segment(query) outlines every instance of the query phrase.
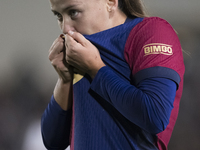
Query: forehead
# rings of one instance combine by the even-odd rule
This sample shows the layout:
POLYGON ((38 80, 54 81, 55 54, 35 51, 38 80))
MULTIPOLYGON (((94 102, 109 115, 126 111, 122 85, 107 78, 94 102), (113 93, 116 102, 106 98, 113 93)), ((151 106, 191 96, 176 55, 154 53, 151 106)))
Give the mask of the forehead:
POLYGON ((59 5, 64 4, 70 1, 71 0, 50 0, 50 3, 54 5, 57 5, 55 4, 59 5))
POLYGON ((69 5, 72 4, 79 4, 83 2, 85 0, 50 0, 50 4, 52 9, 59 9, 57 8, 62 9, 63 7, 63 9, 69 5))

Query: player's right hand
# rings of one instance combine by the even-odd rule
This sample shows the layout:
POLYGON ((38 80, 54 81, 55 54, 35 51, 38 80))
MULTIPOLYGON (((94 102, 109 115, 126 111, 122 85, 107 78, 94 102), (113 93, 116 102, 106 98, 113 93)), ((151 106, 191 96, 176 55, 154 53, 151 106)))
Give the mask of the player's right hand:
POLYGON ((61 37, 64 35, 60 35, 53 43, 49 50, 49 59, 52 65, 55 69, 58 74, 60 79, 62 79, 64 83, 71 82, 73 78, 73 70, 71 66, 69 66, 65 60, 65 48, 64 39, 61 37))

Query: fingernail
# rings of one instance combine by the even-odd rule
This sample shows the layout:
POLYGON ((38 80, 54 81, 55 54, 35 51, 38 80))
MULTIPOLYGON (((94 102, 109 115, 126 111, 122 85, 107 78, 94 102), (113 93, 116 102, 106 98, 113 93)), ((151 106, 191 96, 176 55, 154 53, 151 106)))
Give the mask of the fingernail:
POLYGON ((68 34, 72 36, 74 33, 74 32, 70 30, 68 33, 68 34))
POLYGON ((63 39, 65 39, 65 35, 63 34, 62 34, 59 36, 63 39))

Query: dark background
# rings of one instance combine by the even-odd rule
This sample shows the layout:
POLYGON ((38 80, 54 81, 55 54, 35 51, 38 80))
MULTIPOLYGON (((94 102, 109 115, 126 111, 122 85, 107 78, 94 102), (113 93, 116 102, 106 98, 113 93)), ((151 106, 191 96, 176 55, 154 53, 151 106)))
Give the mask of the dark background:
MULTIPOLYGON (((48 50, 55 38, 61 33, 57 24, 56 19, 51 13, 48 0, 0 0, 0 150, 45 150, 41 142, 40 127, 40 118, 52 94, 53 89, 57 79, 57 76, 48 59, 48 50)), ((169 146, 169 150, 196 150, 200 149, 200 100, 200 91, 199 89, 200 81, 199 77, 200 73, 200 13, 199 9, 200 5, 200 0, 143 0, 147 10, 148 14, 152 16, 158 16, 163 18, 170 22, 178 34, 182 45, 186 70, 185 75, 183 95, 180 106, 180 112, 169 146)))

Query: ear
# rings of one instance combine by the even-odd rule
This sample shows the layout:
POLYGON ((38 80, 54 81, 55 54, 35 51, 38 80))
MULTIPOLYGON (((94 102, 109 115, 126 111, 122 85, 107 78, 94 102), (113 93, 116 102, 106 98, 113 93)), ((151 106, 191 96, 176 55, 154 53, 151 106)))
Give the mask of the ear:
POLYGON ((112 12, 114 10, 118 8, 118 0, 106 0, 107 2, 107 8, 108 12, 112 12))

